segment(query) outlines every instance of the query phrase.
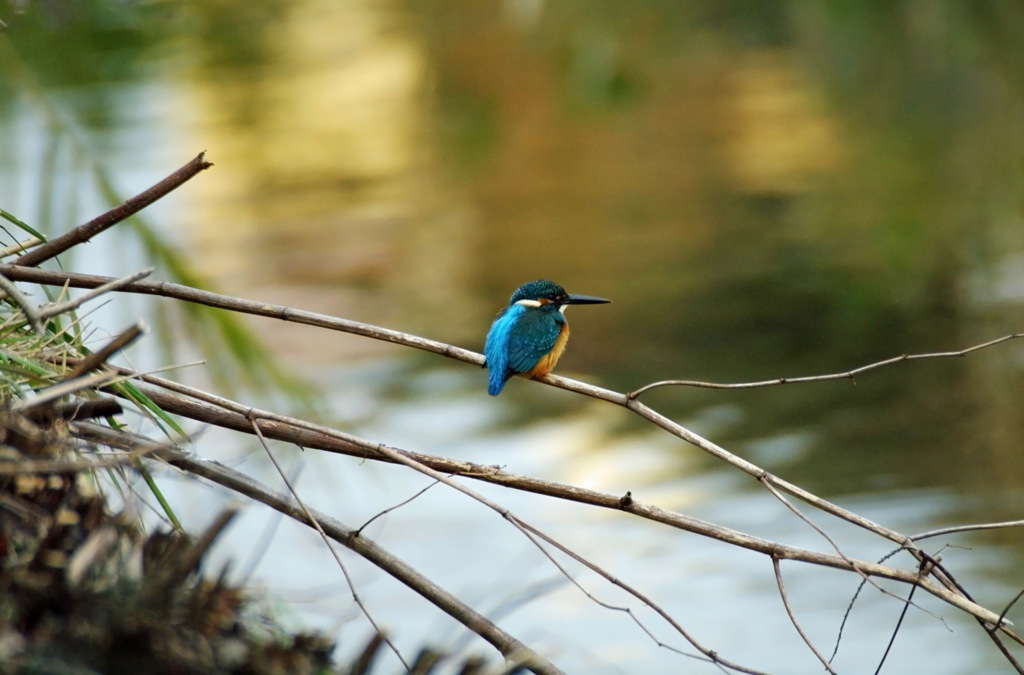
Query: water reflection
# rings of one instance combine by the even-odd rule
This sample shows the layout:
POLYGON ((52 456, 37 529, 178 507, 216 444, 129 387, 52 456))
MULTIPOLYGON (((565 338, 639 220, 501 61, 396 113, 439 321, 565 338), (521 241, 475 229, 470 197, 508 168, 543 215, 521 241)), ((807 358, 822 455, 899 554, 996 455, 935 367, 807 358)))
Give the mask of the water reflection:
MULTIPOLYGON (((574 337, 559 369, 624 391, 664 377, 740 381, 840 371, 897 354, 959 348, 1021 328, 1021 226, 1024 15, 1007 5, 904 2, 846 7, 801 3, 637 3, 597 7, 587 2, 262 2, 175 6, 27 4, 0 39, 1 85, 0 207, 57 230, 84 219, 95 197, 46 199, 49 193, 88 193, 91 188, 64 144, 79 134, 102 165, 155 169, 173 146, 208 150, 217 167, 188 189, 186 219, 169 212, 162 223, 225 292, 347 316, 480 349, 491 318, 518 284, 541 276, 615 301, 609 311, 574 314, 574 337), (42 99, 61 115, 40 116, 42 99), (126 107, 132 96, 159 103, 126 107)), ((1012 343, 959 360, 904 364, 841 382, 735 392, 671 389, 650 393, 645 401, 815 492, 855 502, 888 524, 923 530, 940 523, 1019 517, 1024 427, 1020 346, 1012 343)), ((516 380, 498 402, 485 398, 485 374, 361 339, 260 322, 257 330, 296 368, 314 366, 335 392, 357 361, 373 373, 337 409, 365 435, 432 451, 420 431, 441 419, 452 433, 433 449, 617 490, 643 488, 664 505, 699 509, 743 529, 780 526, 779 536, 801 537, 751 483, 721 477, 710 460, 654 434, 634 418, 537 385, 516 380)), ((1009 530, 970 539, 1000 560, 978 574, 1019 585, 1020 536, 1009 530)), ((661 533, 650 533, 635 549, 659 551, 661 533)), ((758 599, 775 603, 769 580, 758 599)))

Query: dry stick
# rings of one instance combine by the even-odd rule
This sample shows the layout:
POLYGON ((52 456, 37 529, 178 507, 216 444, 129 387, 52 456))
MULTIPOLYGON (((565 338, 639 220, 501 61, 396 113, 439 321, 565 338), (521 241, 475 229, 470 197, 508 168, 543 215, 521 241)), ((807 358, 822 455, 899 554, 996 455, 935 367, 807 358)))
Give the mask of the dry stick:
POLYGON ((0 275, 0 287, 21 310, 25 316, 26 320, 35 333, 41 337, 44 333, 43 322, 38 309, 33 302, 18 289, 12 281, 0 275))
POLYGON ((830 674, 836 675, 828 660, 821 654, 810 639, 805 633, 797 620, 788 600, 785 590, 781 572, 780 563, 778 558, 774 557, 772 559, 776 580, 785 609, 793 625, 802 639, 830 674))
POLYGON ((84 399, 80 398, 52 406, 42 410, 36 410, 27 415, 28 419, 34 423, 49 423, 58 419, 69 421, 75 419, 94 419, 98 417, 110 417, 123 413, 123 408, 114 398, 84 399))
POLYGON ((111 291, 116 290, 146 277, 153 272, 155 268, 149 267, 122 278, 116 279, 76 298, 62 303, 52 303, 40 308, 40 318, 46 319, 75 309, 94 298, 111 291))
POLYGON ((111 356, 125 348, 141 336, 147 329, 146 323, 139 321, 124 331, 100 349, 80 360, 67 376, 67 379, 73 379, 98 368, 111 356))
MULTIPOLYGON (((385 448, 444 474, 458 474, 499 485, 600 507, 624 511, 640 517, 761 553, 849 571, 859 570, 866 574, 909 583, 918 583, 930 593, 980 619, 993 623, 999 618, 995 613, 937 584, 919 581, 917 572, 854 559, 852 563, 842 557, 786 546, 635 500, 565 484, 505 472, 496 468, 408 451, 385 448)), ((325 426, 250 408, 217 396, 145 374, 140 379, 149 382, 164 382, 172 389, 187 395, 193 392, 200 401, 190 400, 137 384, 140 390, 164 411, 228 429, 251 433, 251 426, 246 414, 259 417, 261 430, 265 436, 309 448, 328 451, 360 458, 399 463, 390 456, 382 456, 385 446, 325 426), (228 406, 227 410, 214 406, 228 406)))
POLYGON ((355 530, 356 534, 360 534, 373 522, 377 519, 402 507, 412 502, 441 482, 435 480, 408 498, 393 506, 384 509, 370 518, 355 530))
MULTIPOLYGON (((689 642, 704 654, 707 661, 716 665, 722 670, 726 668, 752 675, 763 675, 760 671, 752 670, 724 660, 717 652, 704 650, 689 633, 670 615, 643 593, 610 574, 583 557, 568 550, 570 557, 634 596, 661 616, 689 642)), ((699 660, 705 660, 687 653, 661 641, 639 620, 630 607, 614 606, 597 598, 582 586, 536 539, 540 539, 561 550, 566 551, 560 544, 547 535, 525 522, 516 519, 516 523, 528 538, 540 549, 553 565, 583 593, 594 602, 608 609, 625 612, 651 639, 657 646, 665 648, 678 654, 699 660)))
MULTIPOLYGON (((889 654, 901 627, 913 602, 913 596, 916 590, 917 586, 911 586, 909 593, 889 640, 877 667, 873 675, 879 675, 889 654)), ((922 565, 922 575, 926 574, 926 565, 922 565)))
POLYGON ((1024 337, 1024 333, 1015 333, 961 350, 897 356, 840 373, 788 378, 777 378, 758 382, 740 383, 718 383, 688 380, 665 380, 648 384, 630 393, 630 398, 636 398, 650 390, 668 386, 682 386, 717 389, 744 389, 800 383, 818 382, 842 379, 854 379, 857 375, 870 370, 906 361, 939 358, 962 357, 972 352, 999 344, 1012 339, 1024 337))
POLYGON ((387 644, 402 664, 406 671, 410 670, 409 665, 395 644, 383 632, 368 610, 358 593, 351 577, 338 552, 334 547, 318 521, 299 497, 297 492, 274 456, 255 419, 251 419, 253 432, 259 440, 265 452, 271 461, 290 494, 301 510, 307 522, 311 523, 321 537, 342 572, 355 602, 374 630, 376 634, 381 635, 387 644))
MULTIPOLYGON (((483 365, 483 356, 474 352, 443 343, 364 323, 286 307, 255 302, 166 282, 137 282, 123 287, 121 291, 169 297, 214 307, 331 329, 416 348, 477 365, 483 365)), ((559 376, 549 374, 540 380, 545 383, 624 407, 672 434, 759 480, 766 480, 779 489, 799 498, 817 508, 897 543, 918 557, 921 553, 906 536, 838 506, 768 472, 760 467, 737 456, 669 419, 635 399, 637 392, 623 394, 559 376)), ((0 264, 0 273, 13 280, 91 288, 112 281, 109 277, 26 268, 0 264)), ((961 355, 1015 338, 1024 337, 1024 332, 1010 335, 956 352, 947 352, 943 355, 961 355)), ((912 355, 898 357, 850 371, 854 373, 879 366, 916 358, 936 358, 940 355, 912 355)))
MULTIPOLYGON (((813 529, 828 542, 839 555, 850 562, 853 567, 861 576, 863 580, 862 584, 867 583, 883 594, 892 597, 902 603, 899 622, 879 665, 878 670, 880 670, 891 647, 900 626, 910 607, 913 606, 933 616, 934 615, 913 602, 913 595, 918 585, 913 584, 907 598, 902 598, 896 594, 882 587, 856 566, 855 562, 848 557, 840 548, 835 540, 820 527, 793 505, 788 499, 772 486, 770 482, 764 481, 764 486, 793 513, 813 529)), ((922 553, 924 560, 920 568, 922 572, 918 576, 926 576, 926 568, 930 574, 935 565, 935 560, 932 556, 922 553)), ((781 583, 781 576, 777 560, 773 559, 773 564, 775 565, 776 575, 786 608, 790 611, 781 583)), ((835 649, 832 654, 833 659, 838 650, 842 631, 842 625, 835 649)), ((799 632, 804 635, 791 612, 790 617, 799 632)), ((990 636, 998 643, 998 639, 993 631, 987 631, 990 636)), ((818 657, 822 658, 809 642, 808 644, 818 657)), ((846 618, 844 615, 843 623, 845 626, 846 618)), ((829 668, 827 662, 825 668, 829 668)), ((857 592, 859 595, 860 587, 857 592)))
POLYGON ((183 184, 200 172, 214 165, 204 159, 205 152, 203 152, 173 173, 148 189, 124 202, 124 203, 21 256, 14 261, 15 265, 33 267, 60 254, 76 245, 89 240, 105 230, 119 223, 143 209, 183 184))
MULTIPOLYGON (((1000 614, 1001 621, 1006 615, 1015 603, 1016 604, 1024 595, 1024 590, 1020 590, 1015 596, 1005 607, 1000 614)), ((995 628, 991 628, 989 632, 994 632, 995 628)))
POLYGON ((992 529, 997 529, 1024 526, 1024 520, 1015 520, 1002 522, 971 524, 941 528, 912 535, 909 538, 916 542, 928 538, 950 534, 972 531, 992 529))
MULTIPOLYGON (((122 287, 119 291, 172 298, 217 308, 335 330, 425 350, 477 365, 483 365, 483 356, 470 350, 364 323, 291 308, 232 297, 170 282, 139 281, 122 287)), ((10 264, 0 265, 0 274, 12 280, 59 286, 67 285, 76 288, 94 288, 115 280, 111 277, 33 268, 10 264)), ((622 400, 622 395, 609 392, 615 402, 622 400)))
POLYGON ((120 377, 114 372, 99 372, 90 375, 62 381, 41 391, 34 398, 21 400, 7 407, 10 412, 24 412, 54 400, 81 390, 99 388, 120 377))
MULTIPOLYGON (((765 488, 795 515, 814 530, 828 542, 840 557, 849 562, 853 570, 860 574, 864 583, 869 584, 883 594, 892 597, 905 605, 909 601, 882 587, 858 568, 856 562, 841 550, 837 542, 824 530, 798 509, 768 481, 762 481, 765 488)), ((925 556, 925 560, 934 561, 930 556, 925 556)))
POLYGON ((5 247, 0 248, 0 259, 16 253, 23 252, 30 248, 34 247, 45 242, 44 240, 34 236, 23 241, 15 243, 5 247))
MULTIPOLYGON (((507 659, 521 663, 536 673, 547 674, 562 674, 561 670, 422 574, 402 560, 329 515, 310 508, 311 513, 331 538, 362 556, 425 598, 497 648, 507 659)), ((116 431, 102 425, 89 422, 75 422, 73 427, 83 438, 114 447, 145 448, 166 463, 256 500, 304 524, 312 526, 304 512, 294 500, 272 490, 248 476, 216 462, 197 458, 170 444, 159 442, 121 430, 116 431)))
POLYGON ((111 457, 75 462, 60 460, 27 460, 21 459, 9 462, 0 462, 0 476, 54 473, 69 474, 131 464, 146 451, 142 451, 137 453, 122 453, 111 457))

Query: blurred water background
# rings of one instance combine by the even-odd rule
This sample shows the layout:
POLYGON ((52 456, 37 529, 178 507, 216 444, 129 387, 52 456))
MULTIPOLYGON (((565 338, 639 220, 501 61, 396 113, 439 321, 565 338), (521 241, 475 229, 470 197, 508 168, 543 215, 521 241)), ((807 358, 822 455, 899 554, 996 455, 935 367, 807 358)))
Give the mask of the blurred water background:
MULTIPOLYGON (((91 2, 0 1, 0 207, 40 229, 58 234, 143 189, 204 149, 216 166, 143 214, 154 230, 218 291, 374 323, 479 350, 493 315, 522 281, 550 277, 572 291, 612 298, 612 305, 571 309, 572 340, 558 370, 623 392, 664 377, 733 382, 841 371, 895 355, 961 348, 1024 329, 1024 5, 996 0, 866 3, 719 0, 616 2, 573 0, 91 2)), ((1024 516, 1024 345, 1012 342, 962 358, 897 365, 848 381, 741 391, 665 388, 644 397, 655 408, 790 481, 902 532, 1024 516)), ((384 343, 264 320, 247 324, 292 373, 320 388, 319 419, 371 439, 642 499, 770 539, 830 552, 829 544, 752 481, 613 407, 518 379, 493 400, 481 370, 384 343)), ((443 487, 372 523, 367 533, 572 673, 718 672, 658 646, 627 617, 590 602, 500 517, 443 487)), ((784 615, 768 559, 632 518, 473 484, 661 603, 705 645, 746 666, 787 673, 821 672, 784 615)), ((251 507, 216 553, 296 624, 330 631, 344 658, 370 635, 334 562, 314 535, 251 507)), ((429 483, 405 470, 278 447, 306 500, 355 526, 429 483)), ((918 593, 882 672, 975 673, 1009 668, 974 621, 918 593)), ((498 657, 453 621, 365 563, 345 555, 364 601, 405 652, 427 644, 498 657)), ((999 612, 1024 583, 1024 537, 1015 529, 947 537, 930 543, 980 603, 999 612)), ((825 653, 830 653, 858 581, 850 575, 784 564, 795 612, 825 653)), ((835 662, 841 673, 873 671, 902 610, 898 601, 867 591, 851 612, 835 662)), ((132 300, 104 308, 90 318, 112 332, 142 313, 175 339, 176 352, 145 345, 131 353, 141 368, 186 362, 205 337, 167 322, 161 302, 132 300)), ((135 227, 100 236, 65 268, 121 275, 153 263, 152 248, 135 227)), ((188 478, 161 476, 187 526, 199 529, 230 499, 188 478)), ((195 449, 279 485, 258 447, 194 428, 195 449)), ((892 546, 817 516, 851 555, 878 560, 892 546)), ((569 567, 603 601, 631 603, 590 573, 569 567)), ((691 652, 669 627, 631 601, 661 641, 691 652)), ((205 370, 191 367, 174 377, 211 386, 205 370)), ((268 399, 243 388, 232 394, 252 405, 268 399)), ((388 654, 379 672, 398 672, 398 662, 388 654)))

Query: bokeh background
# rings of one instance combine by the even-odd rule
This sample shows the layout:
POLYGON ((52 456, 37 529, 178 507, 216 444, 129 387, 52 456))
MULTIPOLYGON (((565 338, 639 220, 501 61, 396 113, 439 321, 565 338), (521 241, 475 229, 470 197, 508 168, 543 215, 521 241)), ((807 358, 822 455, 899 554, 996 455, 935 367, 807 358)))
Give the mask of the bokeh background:
MULTIPOLYGON (((185 269, 221 292, 357 319, 480 350, 489 322, 517 285, 549 277, 574 292, 611 297, 614 304, 570 310, 574 336, 558 371, 622 391, 665 377, 735 382, 841 371, 898 354, 954 350, 1024 329, 1024 4, 1005 1, 806 2, 537 0, 96 2, 0 1, 0 207, 45 232, 60 233, 139 191, 205 149, 216 166, 143 214, 147 222, 104 234, 67 268, 124 274, 152 263, 154 240, 181 256, 155 273, 169 279, 185 269)), ((902 364, 846 381, 742 391, 663 389, 644 397, 654 407, 735 452, 830 500, 907 533, 958 523, 1015 519, 1024 516, 1024 346, 1014 341, 963 358, 902 364)), ((479 369, 365 339, 266 321, 246 324, 290 372, 321 392, 318 418, 374 440, 635 496, 767 538, 828 551, 828 544, 752 482, 619 410, 519 380, 494 400, 479 369)), ((371 535, 572 672, 715 672, 654 644, 625 615, 601 609, 578 592, 524 538, 465 498, 436 489, 371 525, 371 535)), ((749 667, 792 673, 821 671, 783 614, 768 560, 677 532, 570 505, 476 486, 655 598, 706 645, 749 667)), ((340 657, 360 647, 369 632, 329 555, 313 536, 253 507, 219 553, 298 625, 315 625, 340 639, 340 657)), ((427 484, 401 470, 281 448, 305 498, 354 526, 427 484)), ((886 672, 968 673, 1009 668, 975 623, 919 596, 888 657, 886 672)), ((949 537, 932 543, 979 602, 999 611, 1024 584, 1024 535, 1014 529, 949 537)), ((404 650, 430 644, 468 653, 495 654, 407 590, 351 558, 363 599, 404 650)), ((792 567, 790 588, 799 617, 829 653, 857 583, 844 575, 792 567)), ((871 591, 856 602, 835 661, 842 673, 875 669, 899 615, 899 603, 871 591)), ((159 302, 128 303, 163 328, 176 350, 142 346, 132 357, 149 368, 208 351, 195 329, 177 331, 159 302)), ((228 497, 170 473, 166 481, 186 522, 199 528, 228 497)), ((275 481, 255 445, 200 432, 194 449, 275 481)), ((818 520, 856 556, 878 559, 889 547, 827 519, 818 520)), ((592 576, 573 568, 604 600, 628 602, 592 576)), ((93 319, 114 332, 127 317, 108 306, 93 319)), ((661 640, 685 648, 667 627, 637 607, 661 640)), ((240 390, 238 398, 258 404, 266 394, 240 390)), ((203 381, 202 368, 179 374, 203 381)))

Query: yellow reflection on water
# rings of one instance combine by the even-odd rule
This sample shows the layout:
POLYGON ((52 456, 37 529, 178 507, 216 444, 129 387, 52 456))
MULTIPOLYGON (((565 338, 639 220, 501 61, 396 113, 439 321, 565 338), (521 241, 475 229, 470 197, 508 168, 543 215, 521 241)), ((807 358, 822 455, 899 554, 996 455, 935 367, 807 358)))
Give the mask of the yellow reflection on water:
MULTIPOLYGON (((450 206, 449 189, 431 168, 434 155, 427 129, 427 71, 424 52, 406 17, 384 3, 313 0, 290 4, 273 26, 259 67, 228 70, 193 68, 185 85, 186 107, 192 117, 191 134, 206 147, 217 168, 199 186, 201 207, 188 232, 198 266, 228 292, 378 323, 415 329, 417 312, 396 312, 388 294, 400 297, 415 288, 421 314, 442 305, 459 283, 457 260, 465 255, 464 219, 450 206)), ((273 327, 268 338, 286 340, 285 351, 314 349, 325 357, 378 350, 372 341, 338 340, 337 336, 273 327)), ((209 46, 199 40, 189 48, 201 52, 209 46)))

